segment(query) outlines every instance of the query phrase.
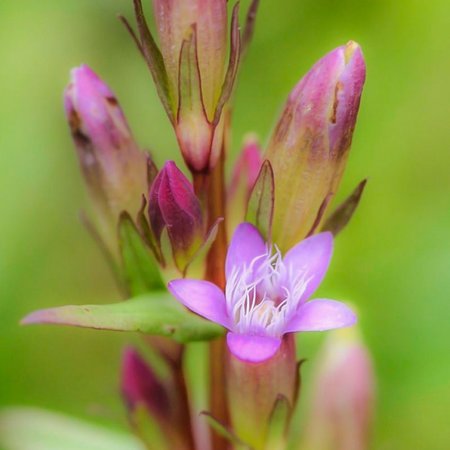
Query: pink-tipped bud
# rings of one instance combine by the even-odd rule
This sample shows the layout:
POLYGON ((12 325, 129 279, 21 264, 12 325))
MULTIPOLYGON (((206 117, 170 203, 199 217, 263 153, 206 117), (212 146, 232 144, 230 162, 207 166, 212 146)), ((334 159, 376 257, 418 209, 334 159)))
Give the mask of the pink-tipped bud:
POLYGON ((117 218, 124 209, 134 215, 139 209, 142 195, 147 189, 147 172, 146 155, 140 151, 134 140, 122 111, 112 91, 88 66, 84 65, 72 70, 70 83, 65 92, 65 109, 83 174, 95 203, 103 232, 115 234, 117 218))
POLYGON ((367 349, 359 339, 354 329, 345 329, 336 331, 330 335, 322 352, 312 397, 312 409, 308 423, 304 433, 304 444, 301 448, 319 450, 365 450, 369 448, 369 444, 373 417, 375 383, 371 357, 367 349))
POLYGON ((171 410, 170 399, 165 385, 163 385, 154 372, 134 349, 130 347, 125 349, 122 360, 122 367, 121 388, 125 403, 130 412, 132 412, 141 406, 160 420, 166 420, 170 418, 171 410))
POLYGON ((184 160, 193 173, 208 172, 215 166, 223 149, 224 123, 223 109, 231 95, 239 63, 240 49, 240 35, 238 23, 238 7, 234 8, 231 23, 230 50, 228 50, 227 33, 228 21, 226 0, 153 0, 156 23, 158 29, 161 52, 154 45, 146 45, 149 41, 150 32, 142 17, 143 13, 140 0, 135 0, 137 15, 144 53, 157 85, 159 93, 176 133, 177 138, 184 160), (226 63, 228 52, 229 56, 228 66, 226 63))
POLYGON ((243 148, 234 166, 230 184, 228 188, 227 197, 227 204, 228 208, 227 223, 231 235, 237 225, 244 221, 248 201, 253 187, 260 171, 263 162, 261 149, 257 140, 253 137, 249 137, 244 144, 243 148))
POLYGON ((360 47, 353 41, 334 50, 317 62, 290 94, 283 113, 276 127, 269 144, 266 155, 273 167, 275 178, 275 211, 273 224, 274 240, 285 251, 307 235, 317 220, 317 214, 322 214, 331 197, 335 193, 343 172, 350 147, 365 77, 365 64, 360 47))
POLYGON ((123 398, 128 410, 130 421, 136 432, 150 448, 156 448, 188 450, 193 447, 189 412, 181 399, 179 389, 174 381, 173 372, 162 381, 148 364, 144 360, 135 349, 130 347, 124 350, 122 361, 121 388, 123 398))
POLYGON ((163 231, 166 230, 171 244, 174 260, 179 270, 183 271, 202 244, 205 233, 200 203, 194 193, 191 183, 177 167, 173 161, 168 161, 161 170, 154 181, 150 191, 148 212, 152 230, 160 245, 163 231))

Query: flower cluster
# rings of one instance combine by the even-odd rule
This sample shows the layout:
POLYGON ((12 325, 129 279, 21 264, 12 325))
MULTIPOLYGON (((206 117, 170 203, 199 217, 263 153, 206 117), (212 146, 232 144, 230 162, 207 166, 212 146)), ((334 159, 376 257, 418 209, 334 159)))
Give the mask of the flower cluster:
MULTIPOLYGON (((173 129, 186 167, 181 169, 172 161, 165 161, 159 169, 160 153, 146 154, 135 140, 118 101, 110 88, 86 64, 74 69, 65 94, 65 110, 82 171, 93 202, 86 222, 104 251, 127 301, 110 305, 65 306, 35 312, 24 318, 23 323, 50 323, 120 331, 138 331, 146 334, 143 345, 150 346, 159 364, 150 364, 133 348, 125 350, 122 367, 122 392, 134 431, 149 448, 204 449, 251 448, 258 450, 287 447, 289 437, 288 428, 298 397, 299 376, 294 333, 347 327, 356 323, 355 313, 341 301, 322 298, 309 300, 323 280, 331 260, 334 237, 349 222, 364 189, 365 181, 332 213, 328 210, 343 174, 351 144, 365 77, 365 64, 360 47, 354 41, 337 48, 319 60, 291 91, 266 148, 262 148, 254 136, 247 137, 228 183, 225 178, 233 95, 237 75, 254 31, 258 0, 252 0, 241 31, 238 2, 229 13, 227 0, 153 0, 157 39, 152 35, 140 0, 133 0, 137 29, 125 18, 121 17, 149 68, 159 96, 173 129), (210 339, 210 405, 204 417, 215 431, 209 437, 193 412, 197 408, 187 387, 183 365, 186 343, 210 339), (164 376, 154 366, 162 365, 164 376)), ((338 436, 344 435, 326 418, 328 403, 334 401, 333 386, 326 380, 327 398, 315 401, 325 405, 313 414, 315 423, 323 423, 338 436)), ((339 374, 335 380, 347 389, 349 404, 356 393, 340 379, 354 376, 340 367, 325 371, 339 374)), ((370 369, 358 373, 354 382, 367 387, 362 397, 368 405, 370 369)), ((365 448, 368 425, 355 419, 355 428, 364 428, 358 449, 365 448)), ((317 439, 313 424, 305 441, 317 439)), ((356 358, 355 367, 364 364, 365 354, 356 358)), ((321 444, 307 444, 310 450, 321 449, 321 444)))

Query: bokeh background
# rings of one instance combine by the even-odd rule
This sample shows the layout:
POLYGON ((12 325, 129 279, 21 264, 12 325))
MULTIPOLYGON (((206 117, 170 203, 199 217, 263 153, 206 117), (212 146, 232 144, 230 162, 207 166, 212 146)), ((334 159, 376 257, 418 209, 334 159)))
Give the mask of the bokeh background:
MULTIPOLYGON (((332 267, 322 289, 328 296, 349 300, 358 307, 363 332, 373 355, 378 379, 377 412, 373 449, 416 449, 441 450, 450 446, 448 421, 450 400, 449 321, 450 265, 450 86, 450 3, 446 0, 276 0, 262 0, 254 41, 242 71, 236 97, 232 151, 235 155, 246 131, 255 131, 265 142, 290 88, 322 54, 352 38, 362 45, 369 71, 352 150, 340 193, 341 199, 365 176, 370 181, 357 214, 338 240, 332 267)), ((0 0, 0 405, 32 405, 58 410, 119 429, 126 426, 117 392, 120 349, 136 336, 50 327, 19 327, 18 320, 31 310, 52 305, 111 302, 120 298, 104 262, 78 220, 78 211, 87 204, 86 196, 62 110, 62 93, 70 68, 84 62, 92 66, 115 89, 141 145, 151 148, 158 163, 168 158, 179 160, 172 133, 146 68, 115 16, 120 11, 131 17, 131 0, 56 0, 26 1, 0 0)), ((303 334, 299 339, 299 353, 313 362, 323 336, 303 334)), ((312 364, 305 365, 304 386, 308 389, 312 364)))

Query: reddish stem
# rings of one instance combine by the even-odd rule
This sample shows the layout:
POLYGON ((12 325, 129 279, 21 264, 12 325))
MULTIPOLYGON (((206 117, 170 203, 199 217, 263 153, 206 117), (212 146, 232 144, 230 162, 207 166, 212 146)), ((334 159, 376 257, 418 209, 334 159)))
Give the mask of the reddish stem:
MULTIPOLYGON (((224 371, 225 361, 225 343, 223 338, 210 343, 210 411, 212 415, 224 424, 228 424, 229 420, 225 389, 225 375, 224 371)), ((224 151, 212 173, 207 175, 199 174, 194 177, 194 182, 198 195, 202 196, 208 212, 208 225, 210 226, 220 217, 225 218, 224 160, 224 151)), ((218 234, 208 254, 205 278, 223 289, 225 288, 225 262, 227 247, 227 240, 225 223, 223 221, 219 227, 218 234)), ((225 439, 213 431, 212 436, 212 449, 217 450, 227 450, 228 444, 225 439)))

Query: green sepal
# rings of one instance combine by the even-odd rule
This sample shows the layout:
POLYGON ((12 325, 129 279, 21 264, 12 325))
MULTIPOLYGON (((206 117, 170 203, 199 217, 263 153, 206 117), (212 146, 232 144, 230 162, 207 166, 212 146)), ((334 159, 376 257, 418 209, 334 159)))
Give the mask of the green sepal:
POLYGON ((151 33, 146 21, 144 14, 141 0, 133 0, 135 14, 139 36, 135 32, 133 28, 125 17, 118 16, 132 37, 138 49, 146 61, 156 87, 159 96, 162 103, 171 122, 174 123, 174 116, 175 106, 172 93, 169 84, 167 73, 162 55, 151 33))
POLYGON ((291 416, 292 408, 287 398, 283 395, 279 395, 276 400, 270 416, 265 445, 265 450, 284 450, 286 447, 288 428, 291 416))
POLYGON ((266 241, 271 241, 272 224, 274 205, 275 188, 274 183, 274 176, 271 164, 268 160, 265 160, 261 167, 259 174, 251 193, 250 196, 247 208, 246 221, 254 224, 258 229, 266 241))
POLYGON ((134 296, 147 292, 155 290, 161 290, 165 288, 164 282, 161 277, 158 263, 153 254, 140 235, 131 217, 126 211, 120 215, 118 228, 120 252, 122 259, 122 271, 124 280, 130 294, 134 296))
POLYGON ((354 190, 335 210, 326 221, 322 228, 322 231, 331 231, 335 236, 346 227, 356 210, 360 201, 368 179, 363 179, 354 190))
POLYGON ((230 39, 230 49, 228 66, 221 92, 214 116, 213 122, 214 126, 218 125, 225 105, 232 95, 239 67, 241 48, 241 39, 239 25, 239 1, 233 7, 231 22, 230 39))

